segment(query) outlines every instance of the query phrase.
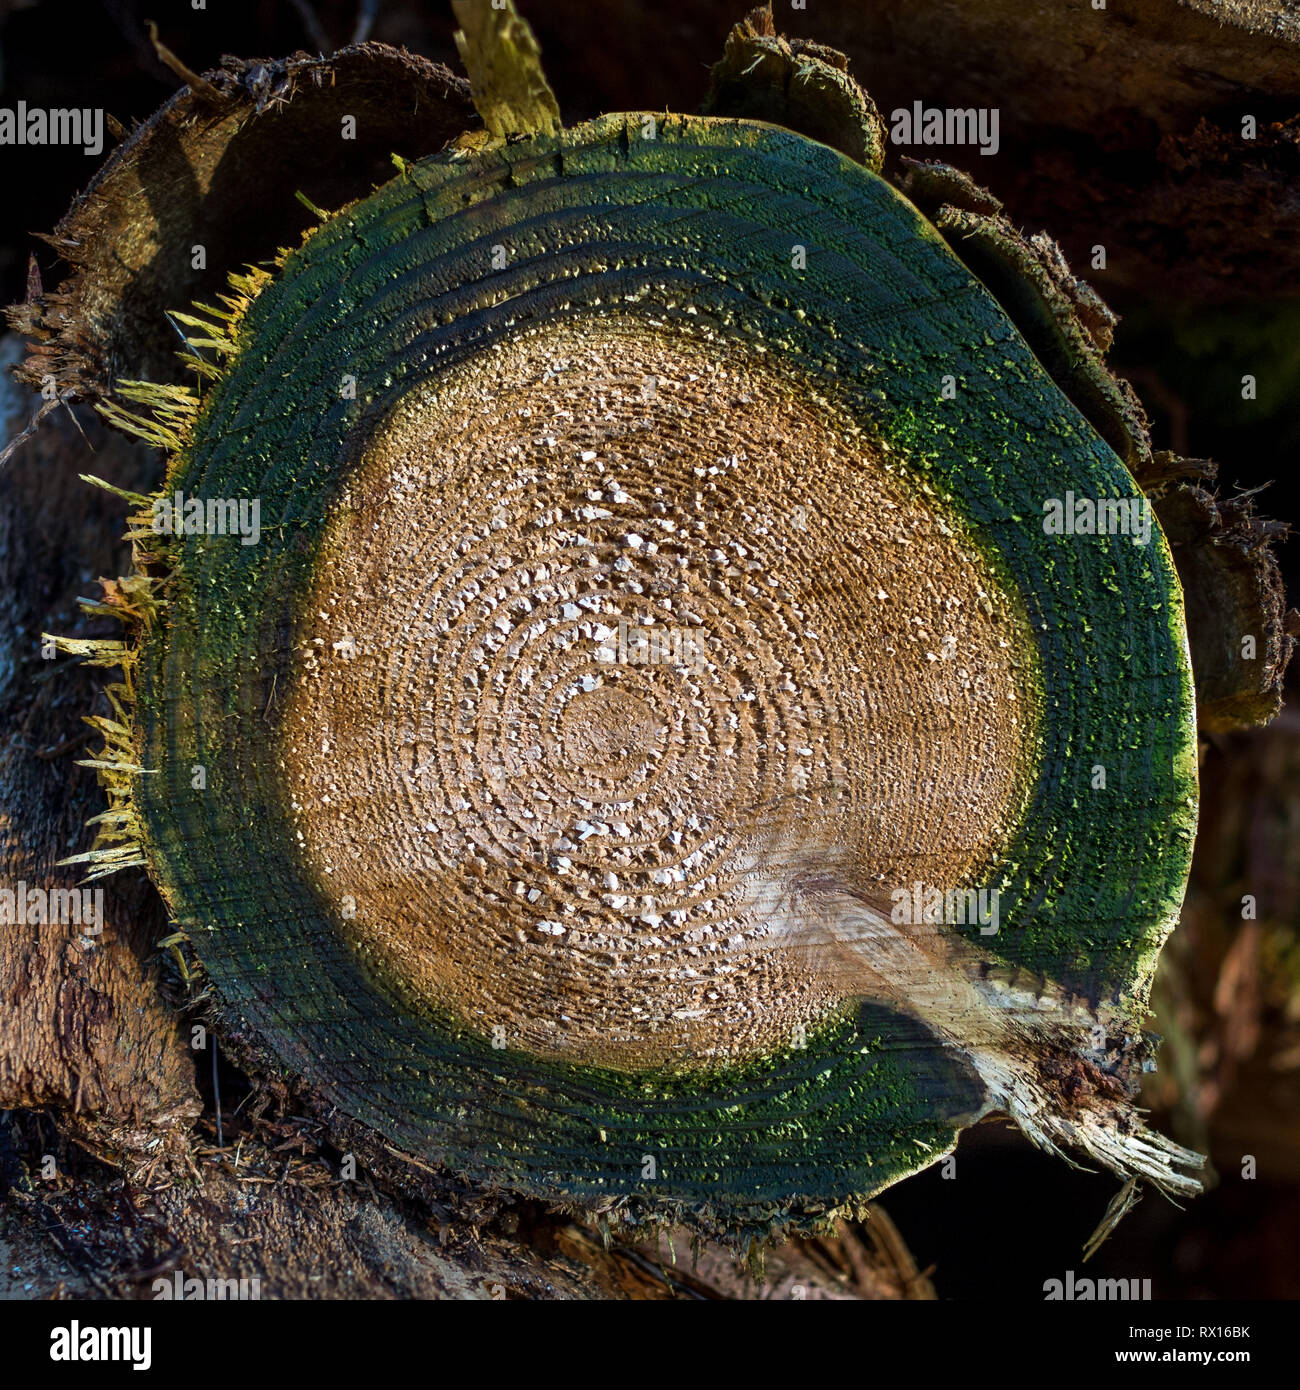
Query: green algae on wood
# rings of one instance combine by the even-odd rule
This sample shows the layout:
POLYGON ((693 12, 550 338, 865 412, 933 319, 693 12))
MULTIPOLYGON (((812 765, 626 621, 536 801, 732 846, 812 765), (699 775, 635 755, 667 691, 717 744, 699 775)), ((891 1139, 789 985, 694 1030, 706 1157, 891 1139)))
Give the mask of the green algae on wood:
MULTIPOLYGON (((1137 490, 1122 464, 1043 371, 1001 309, 908 202, 859 164, 791 132, 742 122, 631 114, 499 147, 434 156, 321 226, 229 327, 229 354, 169 472, 163 494, 260 501, 261 537, 186 535, 159 539, 170 570, 165 617, 139 638, 135 716, 140 766, 134 805, 151 871, 207 970, 229 1019, 247 1024, 273 1063, 403 1149, 468 1177, 543 1196, 761 1225, 859 1200, 950 1150, 962 1125, 1006 1102, 1038 1142, 1055 1148, 1080 1120, 1073 1068, 1119 1138, 1086 1150, 1099 1160, 1190 1187, 1170 1166, 1192 1156, 1147 1142, 1123 1097, 1147 1052, 1140 1030, 1155 959, 1181 904, 1195 820, 1193 709, 1178 583, 1162 536, 1049 536, 1041 526, 1045 498, 1130 498, 1137 490), (314 607, 373 493, 359 489, 376 441, 491 386, 492 362, 584 335, 613 344, 621 333, 703 354, 824 423, 844 477, 860 467, 866 501, 923 514, 934 546, 966 549, 994 619, 1024 636, 1006 677, 1021 692, 1014 779, 971 880, 1000 895, 997 933, 969 925, 936 934, 934 968, 1019 1000, 1015 1036, 956 1037, 913 1000, 843 986, 869 974, 877 902, 827 844, 802 857, 781 921, 818 927, 794 943, 828 982, 822 1014, 793 1028, 789 1044, 637 1066, 520 1044, 486 1017, 455 1010, 453 986, 422 996, 421 949, 362 932, 308 838, 285 765, 306 756, 288 715, 305 680, 352 680, 347 632, 334 652, 314 607), (1001 1096, 1001 1048, 1024 1047, 1001 1096), (1050 1004, 1063 1027, 1038 1026, 1050 1004)), ((676 488, 689 473, 744 515, 748 487, 767 501, 748 542, 762 556, 763 528, 792 542, 810 519, 828 535, 835 520, 764 487, 775 463, 727 456, 673 464, 664 449, 669 407, 647 383, 644 415, 613 410, 623 438, 642 440, 644 494, 599 478, 600 414, 589 420, 593 447, 537 472, 542 493, 578 478, 623 529, 618 543, 639 554, 653 518, 655 470, 676 488)), ((864 617, 887 604, 833 554, 834 587, 804 574, 809 599, 838 614, 844 594, 864 617)), ((726 558, 662 547, 725 589, 750 572, 731 535, 726 558)), ((818 777, 792 794, 807 824, 832 823, 841 789, 818 777)), ((425 675, 399 670, 354 697, 360 713, 425 675)), ((918 775, 907 791, 928 816, 953 792, 918 775)), ((894 658, 869 646, 847 653, 865 681, 894 658)), ((468 855, 464 869, 494 894, 499 861, 468 855)), ((553 920, 520 947, 548 971, 553 920)), ((956 667, 936 665, 943 698, 967 709, 956 667)), ((416 741, 400 758, 403 778, 441 753, 416 741)), ((486 765, 463 786, 467 805, 496 774, 486 765)), ((907 886, 894 857, 880 893, 907 886)), ((905 795, 880 832, 911 815, 905 795)), ((865 573, 883 572, 880 551, 861 558, 865 573)), ((456 860, 434 837, 441 873, 456 860)), ((423 483, 390 470, 394 489, 423 483)), ((941 664, 944 632, 926 634, 941 664)), ((893 938, 879 958, 905 959, 893 938)), ((548 376, 565 391, 564 360, 548 376)), ((503 638, 530 625, 516 613, 503 638)), ((653 910, 632 932, 654 933, 653 910)))

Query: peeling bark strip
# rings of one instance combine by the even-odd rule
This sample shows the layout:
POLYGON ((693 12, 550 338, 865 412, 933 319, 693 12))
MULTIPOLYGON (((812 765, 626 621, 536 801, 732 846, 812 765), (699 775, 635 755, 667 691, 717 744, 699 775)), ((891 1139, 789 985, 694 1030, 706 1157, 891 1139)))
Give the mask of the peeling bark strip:
POLYGON ((944 205, 935 212, 935 223, 969 266, 991 290, 1033 346, 1045 366, 1097 430, 1135 475, 1150 462, 1150 446, 1145 414, 1131 385, 1114 377, 1104 366, 1104 355, 1112 340, 1115 318, 1089 286, 1072 275, 1057 244, 1044 233, 1025 239, 1004 216, 980 214, 944 205))
POLYGON ((780 36, 776 31, 770 4, 755 8, 729 31, 722 59, 712 68, 704 114, 767 121, 795 131, 831 146, 877 172, 882 166, 885 148, 885 126, 872 100, 848 72, 848 61, 843 54, 812 41, 780 36))
POLYGON ((1131 385, 1105 366, 1117 320, 1093 289, 1071 272, 1058 245, 1043 232, 1026 238, 1001 213, 1001 203, 964 173, 944 164, 903 159, 901 186, 934 221, 952 248, 992 291, 1055 381, 1129 467, 1140 487, 1152 500, 1171 544, 1185 598, 1200 728, 1212 733, 1267 724, 1281 709, 1283 680, 1294 648, 1295 614, 1288 614, 1274 545, 1289 534, 1290 526, 1255 516, 1251 496, 1219 501, 1201 484, 1215 481, 1217 464, 1152 451, 1146 414, 1131 385))
POLYGON ((1027 238, 1002 213, 1002 203, 965 173, 940 162, 924 162, 903 157, 900 186, 934 222, 953 250, 993 293, 1056 382, 1139 480, 1152 464, 1147 417, 1132 387, 1107 369, 1104 359, 1112 343, 1117 319, 1090 284, 1073 275, 1058 244, 1044 232, 1027 238))
POLYGON ((470 78, 474 103, 489 134, 500 137, 557 132, 560 127, 559 107, 541 68, 539 48, 531 30, 506 0, 499 6, 474 0, 453 0, 453 9, 461 28, 455 33, 456 46, 470 78))
POLYGON ((293 194, 299 190, 317 204, 332 209, 364 194, 391 174, 393 154, 414 158, 438 150, 474 122, 466 83, 438 64, 377 44, 366 44, 323 58, 291 58, 273 62, 230 59, 204 77, 200 91, 183 88, 117 148, 48 240, 72 269, 66 280, 10 311, 10 321, 32 344, 19 376, 35 389, 46 389, 51 377, 59 390, 90 401, 111 398, 121 377, 178 380, 176 334, 167 331, 166 314, 222 292, 229 270, 274 257, 280 247, 297 243, 308 220, 293 194))
MULTIPOLYGON (((1288 535, 1289 525, 1256 517, 1251 495, 1222 499, 1192 481, 1177 481, 1156 493, 1156 511, 1178 565, 1188 617, 1192 660, 1196 677, 1199 725, 1208 733, 1223 733, 1269 723, 1282 709, 1284 678, 1300 629, 1295 610, 1289 611, 1272 545, 1288 535)), ((1201 476, 1212 482, 1213 464, 1201 476)), ((1185 468, 1199 461, 1178 461, 1185 468)))
POLYGON ((1165 543, 1045 535, 1045 496, 1129 496, 1134 480, 1044 371, 1006 316, 909 203, 861 164, 789 131, 732 121, 637 115, 427 159, 317 231, 207 335, 218 356, 202 411, 171 396, 151 438, 177 441, 162 494, 259 499, 261 537, 150 536, 169 573, 166 620, 137 635, 137 764, 155 769, 129 789, 151 871, 211 977, 231 1027, 262 1060, 419 1160, 529 1194, 734 1232, 822 1217, 935 1160, 974 1116, 1007 1107, 1033 1138, 1187 1191, 1190 1155, 1144 1132, 1127 1098, 1147 1051, 1140 1029, 1154 960, 1180 902, 1196 812, 1192 703, 1177 582, 1165 543), (892 922, 889 889, 920 879, 943 892, 997 890, 997 932, 892 922), (703 629, 706 669, 601 661, 620 621, 703 629))

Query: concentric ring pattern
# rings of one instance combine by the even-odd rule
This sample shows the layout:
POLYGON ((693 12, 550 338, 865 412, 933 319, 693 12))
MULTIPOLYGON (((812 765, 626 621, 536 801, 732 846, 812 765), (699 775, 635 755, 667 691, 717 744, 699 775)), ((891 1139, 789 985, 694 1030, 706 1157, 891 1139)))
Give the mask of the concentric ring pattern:
POLYGON ((869 901, 897 882, 962 883, 991 863, 1016 824, 1033 771, 1035 643, 1015 594, 1003 594, 971 539, 930 505, 821 392, 721 339, 706 343, 617 315, 520 332, 404 400, 373 438, 332 512, 299 644, 304 672, 285 693, 286 779, 305 856, 348 933, 415 1002, 433 1003, 530 1055, 632 1068, 761 1057, 816 1029, 847 997, 823 951, 803 887, 832 877, 869 901))
POLYGON ((167 487, 200 497, 260 498, 261 542, 188 536, 178 543, 167 622, 143 640, 141 804, 153 870, 231 1013, 244 1016, 292 1071, 399 1146, 521 1190, 770 1210, 863 1195, 940 1153, 981 1099, 976 1077, 903 1015, 836 995, 796 953, 746 952, 740 995, 707 976, 708 928, 759 942, 780 906, 780 876, 752 869, 798 861, 889 885, 922 863, 928 877, 975 876, 1002 894, 994 956, 1094 995, 1142 990, 1183 891, 1194 814, 1191 699, 1176 580, 1162 538, 1061 543, 1041 527, 1043 498, 1128 496, 1133 480, 1036 362, 1003 314, 912 207, 882 181, 827 148, 769 126, 689 119, 606 118, 555 137, 431 158, 317 230, 254 304, 167 487), (923 668, 950 633, 966 663, 936 682, 923 668), (571 1029, 546 1010, 562 989, 597 1022, 571 1029), (658 633, 655 660, 627 659, 626 630, 658 633), (773 899, 726 897, 771 880, 773 899))

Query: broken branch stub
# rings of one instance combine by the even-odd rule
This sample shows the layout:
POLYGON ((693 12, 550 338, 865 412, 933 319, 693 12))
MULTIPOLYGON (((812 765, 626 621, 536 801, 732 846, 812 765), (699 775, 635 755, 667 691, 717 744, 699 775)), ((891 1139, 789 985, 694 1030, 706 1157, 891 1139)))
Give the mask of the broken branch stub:
POLYGON ((166 618, 136 635, 134 733, 142 776, 128 793, 151 873, 207 971, 227 1019, 261 1058, 420 1161, 515 1191, 735 1233, 819 1219, 936 1160, 980 1114, 1006 1109, 1035 1141, 1186 1192, 1194 1157, 1143 1129, 1129 1097, 1149 1048, 1141 1027, 1155 958, 1181 903, 1195 821, 1194 715, 1178 578, 1130 474, 1031 353, 1005 313, 907 200, 860 163, 795 133, 745 121, 638 114, 432 156, 321 226, 214 336, 221 369, 196 414, 168 397, 165 430, 177 438, 164 488, 136 531, 168 581, 166 618), (1125 528, 1044 525, 1068 495, 1125 528))

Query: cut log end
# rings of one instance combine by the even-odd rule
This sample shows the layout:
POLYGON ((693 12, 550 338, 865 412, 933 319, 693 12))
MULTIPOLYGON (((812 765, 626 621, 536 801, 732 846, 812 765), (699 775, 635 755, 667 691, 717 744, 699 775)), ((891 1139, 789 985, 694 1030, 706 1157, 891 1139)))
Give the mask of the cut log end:
POLYGON ((618 318, 537 330, 493 349, 401 404, 372 440, 333 512, 299 642, 302 674, 281 698, 296 837, 345 930, 407 993, 532 1053, 602 1066, 714 1065, 780 1050, 842 1003, 835 984, 783 943, 797 874, 810 864, 847 874, 864 889, 918 878, 947 885, 969 881, 1010 837, 1023 802, 1039 714, 1033 640, 1023 607, 960 524, 900 475, 844 408, 751 352, 618 318))
POLYGON ((1133 480, 1055 386, 1002 312, 903 199, 861 165, 793 133, 735 121, 656 117, 654 140, 629 139, 636 119, 619 115, 554 136, 450 149, 321 227, 218 335, 223 365, 205 406, 158 397, 179 443, 162 496, 174 535, 135 519, 137 545, 167 571, 164 617, 139 634, 134 724, 141 777, 131 799, 144 855, 231 1020, 261 1056, 415 1159, 532 1194, 732 1230, 759 1230, 859 1200, 949 1150, 961 1125, 1000 1105, 1046 1141, 1108 1155, 1099 1130, 1135 1126, 1119 1107, 1074 1116, 1036 1069, 1039 1053, 1073 1049, 1101 1011, 1137 1038, 1154 959, 1178 908, 1196 803, 1191 696, 1176 578, 1161 536, 1053 535, 1040 519, 1055 491, 1122 498, 1133 480), (997 1007, 989 981, 1021 972, 1046 996, 1081 1000, 1065 1040, 997 1007), (210 502, 258 501, 258 521, 206 535, 210 502), (848 929, 842 893, 889 930, 848 929), (333 276, 345 295, 329 315, 312 308, 333 276))

